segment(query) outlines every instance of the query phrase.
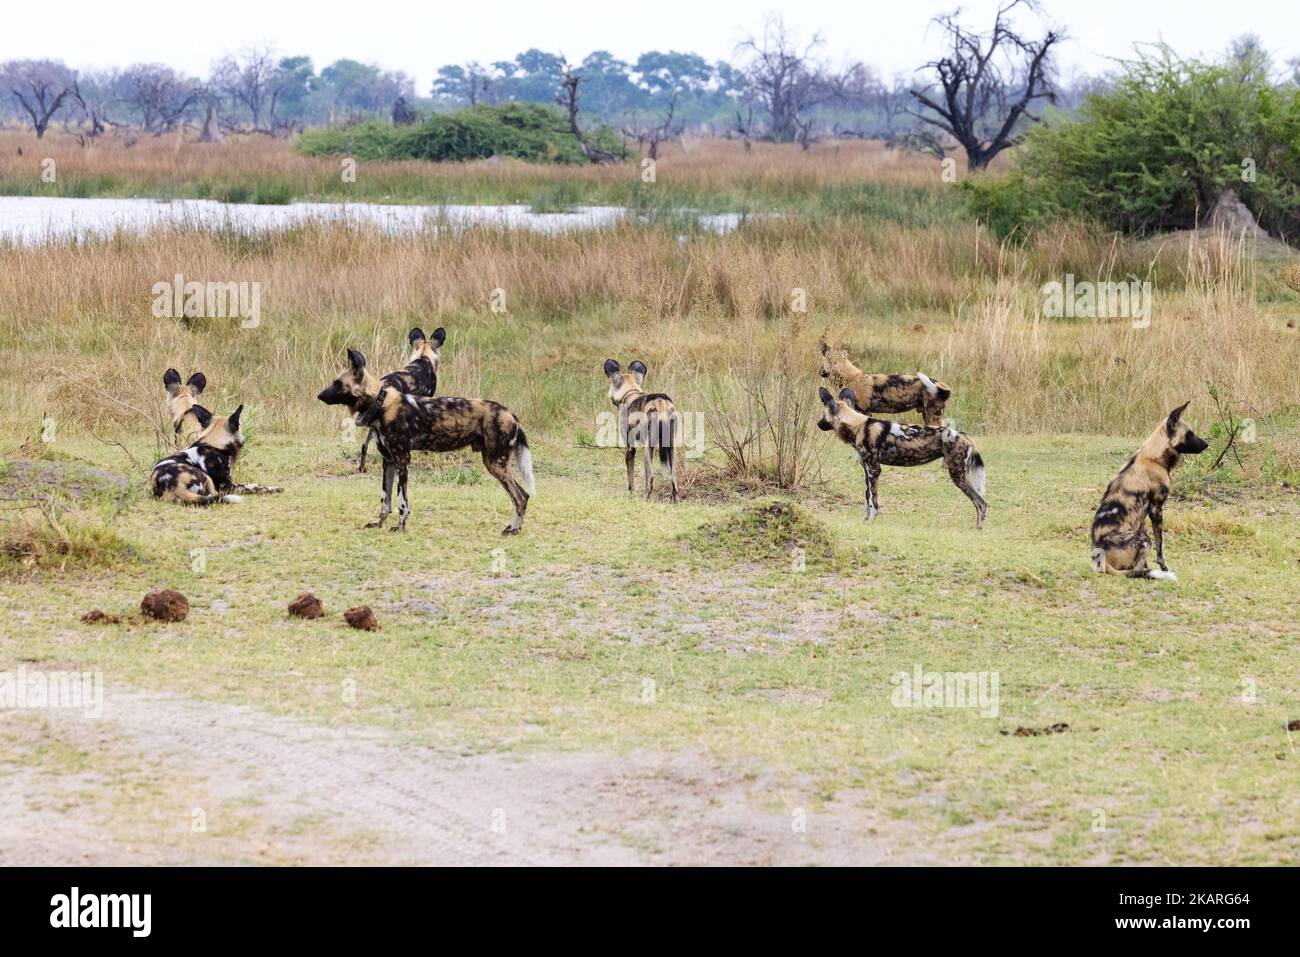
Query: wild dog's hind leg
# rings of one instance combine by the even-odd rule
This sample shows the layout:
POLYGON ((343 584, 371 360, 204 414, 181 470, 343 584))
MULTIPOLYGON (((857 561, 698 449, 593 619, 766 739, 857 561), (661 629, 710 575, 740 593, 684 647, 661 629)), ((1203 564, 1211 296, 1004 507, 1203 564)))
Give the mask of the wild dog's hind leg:
POLYGON ((965 465, 964 452, 958 449, 959 455, 946 456, 946 462, 951 480, 968 498, 974 505, 977 517, 977 529, 981 528, 987 511, 987 503, 971 483, 969 473, 965 465))
POLYGON ((644 451, 644 455, 643 470, 645 482, 645 497, 648 502, 650 500, 653 488, 653 462, 655 450, 654 445, 648 434, 644 451))
POLYGON ((630 494, 634 494, 634 473, 636 453, 636 447, 629 443, 625 452, 625 458, 627 474, 627 480, 628 490, 630 494))
POLYGON ((514 508, 514 516, 509 525, 501 531, 504 536, 518 533, 521 528, 529 497, 526 491, 518 484, 510 470, 510 455, 508 451, 503 455, 492 456, 485 448, 483 454, 484 465, 488 472, 495 477, 507 492, 514 508))
POLYGON ((862 461, 866 486, 864 516, 865 520, 869 522, 880 512, 878 497, 878 480, 881 473, 881 467, 878 462, 868 459, 862 461))
POLYGON ((366 524, 364 528, 377 528, 382 527, 391 511, 391 500, 394 480, 397 470, 396 462, 389 456, 385 456, 383 460, 384 467, 382 480, 381 507, 379 515, 376 520, 366 524))
POLYGON ((397 470, 398 489, 397 494, 398 522, 390 531, 404 532, 409 512, 409 504, 407 491, 409 456, 405 457, 400 457, 396 460, 397 470))

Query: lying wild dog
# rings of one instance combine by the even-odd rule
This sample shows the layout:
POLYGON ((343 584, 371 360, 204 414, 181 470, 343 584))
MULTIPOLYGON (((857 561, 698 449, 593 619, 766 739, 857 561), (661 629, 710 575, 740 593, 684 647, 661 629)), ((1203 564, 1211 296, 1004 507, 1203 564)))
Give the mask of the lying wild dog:
POLYGON ((394 477, 398 478, 398 524, 393 531, 404 531, 409 511, 407 492, 408 469, 411 450, 446 452, 468 447, 481 453, 485 467, 506 489, 516 513, 502 534, 514 534, 520 530, 529 497, 536 491, 529 447, 520 421, 509 409, 491 400, 448 397, 435 398, 414 396, 385 386, 365 369, 365 357, 355 350, 348 349, 349 367, 329 386, 318 394, 318 399, 327 404, 348 406, 357 416, 357 424, 374 429, 384 465, 380 515, 365 527, 381 527, 390 513, 394 477), (522 485, 516 481, 509 468, 513 460, 523 477, 522 485))
MULTIPOLYGON (((440 349, 446 338, 446 330, 438 327, 428 339, 419 327, 414 327, 407 336, 413 349, 405 369, 392 372, 382 377, 383 386, 419 396, 432 396, 436 393, 438 372, 440 368, 440 349)), ((376 433, 372 428, 367 434, 360 453, 358 472, 365 473, 367 450, 376 433)))
POLYGON ((1091 557, 1094 570, 1102 573, 1174 581, 1178 578, 1165 563, 1163 546, 1163 508, 1169 493, 1171 474, 1183 454, 1200 454, 1209 444, 1196 435, 1181 417, 1189 402, 1172 410, 1164 422, 1152 433, 1106 489, 1091 528, 1091 557), (1148 516, 1154 533, 1158 571, 1147 566, 1151 542, 1144 528, 1148 516))
POLYGON ((167 397, 164 404, 172 421, 174 432, 187 443, 193 441, 197 435, 210 425, 213 417, 211 412, 196 401, 206 387, 206 378, 202 372, 195 372, 182 386, 180 374, 172 367, 165 371, 163 381, 167 397))
POLYGON ((624 444, 629 493, 634 492, 634 469, 638 445, 644 448, 644 475, 646 500, 650 499, 653 486, 653 459, 656 448, 661 467, 667 470, 671 485, 671 502, 679 502, 676 443, 680 435, 680 420, 671 398, 663 393, 645 393, 641 387, 647 371, 646 365, 639 360, 631 363, 627 372, 623 372, 618 362, 609 358, 604 364, 604 373, 610 379, 609 397, 619 412, 620 437, 624 444))
POLYGON ((916 409, 927 426, 938 427, 942 424, 943 410, 952 391, 945 384, 932 380, 920 371, 914 376, 891 374, 865 374, 849 360, 844 347, 831 348, 823 338, 820 343, 821 357, 821 378, 828 378, 840 395, 845 387, 852 390, 854 407, 866 415, 875 412, 898 413, 916 409))
POLYGON ((854 448, 863 467, 866 480, 865 517, 868 522, 880 512, 877 485, 882 466, 916 466, 943 458, 952 481, 974 504, 977 517, 977 528, 981 528, 986 514, 984 462, 974 442, 966 435, 953 429, 918 425, 906 425, 868 417, 855 409, 854 394, 848 387, 842 390, 837 401, 826 388, 819 388, 819 396, 824 406, 824 414, 817 427, 824 431, 834 431, 837 437, 854 448))
POLYGON ((189 505, 208 505, 220 501, 232 503, 242 501, 241 493, 275 493, 283 490, 275 487, 237 484, 233 481, 232 470, 244 442, 240 421, 243 405, 229 416, 212 416, 208 425, 190 446, 158 462, 152 469, 149 480, 150 490, 154 497, 189 505))

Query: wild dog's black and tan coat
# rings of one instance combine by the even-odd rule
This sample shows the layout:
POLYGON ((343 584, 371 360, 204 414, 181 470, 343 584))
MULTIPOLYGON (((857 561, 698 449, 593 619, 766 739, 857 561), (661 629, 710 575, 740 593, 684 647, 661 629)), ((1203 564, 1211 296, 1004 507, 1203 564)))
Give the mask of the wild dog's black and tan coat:
POLYGON ((854 408, 866 415, 874 412, 897 413, 916 410, 921 414, 925 425, 938 428, 942 423, 943 412, 951 391, 944 383, 935 381, 919 371, 915 376, 892 374, 867 374, 849 361, 846 349, 839 347, 831 348, 824 339, 820 342, 821 358, 820 376, 828 379, 838 395, 845 389, 852 390, 854 408))
POLYGON ((1091 528, 1091 558, 1094 570, 1101 573, 1176 581, 1176 575, 1169 570, 1164 558, 1163 509, 1170 490, 1171 473, 1184 454, 1200 454, 1209 444, 1196 435, 1181 418, 1188 402, 1170 412, 1165 421, 1154 431, 1106 488, 1091 528), (1147 565, 1152 542, 1144 527, 1149 517, 1154 536, 1158 571, 1147 565))
POLYGON ((646 393, 641 389, 648 367, 639 360, 632 362, 625 372, 613 358, 604 362, 604 372, 610 382, 608 396, 619 412, 620 437, 625 447, 628 490, 634 492, 635 459, 638 447, 644 448, 644 477, 646 499, 650 499, 653 487, 653 458, 656 449, 661 466, 668 472, 671 490, 671 502, 679 502, 676 446, 680 438, 680 419, 671 398, 663 393, 646 393))
POLYGON ((235 488, 232 470, 244 441, 240 423, 242 405, 229 416, 210 416, 209 424, 190 446, 158 462, 151 471, 149 482, 150 491, 156 498, 188 505, 207 505, 218 501, 237 502, 242 498, 233 492, 235 488))
POLYGON ((444 452, 469 447, 481 454, 486 469, 500 482, 514 505, 514 517, 502 534, 519 532, 530 495, 536 494, 531 455, 522 425, 514 413, 499 403, 482 399, 420 397, 382 386, 380 380, 367 372, 364 354, 348 349, 349 367, 329 386, 317 395, 321 402, 348 406, 358 416, 357 423, 374 429, 384 465, 380 515, 365 527, 382 527, 391 511, 394 478, 397 482, 398 524, 393 531, 404 530, 409 512, 407 485, 410 452, 415 450, 444 452), (517 482, 510 469, 512 462, 519 468, 523 481, 517 482))
POLYGON ((197 371, 182 385, 179 372, 169 367, 163 377, 166 396, 166 407, 176 433, 191 441, 186 448, 156 463, 150 474, 149 487, 154 497, 183 504, 206 505, 219 501, 236 502, 243 500, 238 493, 276 493, 283 489, 263 485, 234 483, 233 468, 244 441, 241 425, 242 404, 231 416, 216 416, 195 401, 206 387, 206 376, 197 371))
POLYGON ((882 466, 916 466, 943 458, 952 482, 974 503, 978 527, 982 527, 986 512, 984 463, 978 449, 968 435, 950 428, 910 425, 868 417, 856 409, 852 389, 844 388, 837 399, 824 387, 818 392, 825 411, 817 426, 824 431, 833 431, 840 440, 853 447, 863 468, 866 482, 865 517, 869 522, 880 510, 877 485, 882 466))
MULTIPOLYGON (((408 337, 412 350, 406 368, 383 375, 380 386, 419 396, 434 396, 437 388, 437 378, 440 367, 440 350, 446 338, 446 331, 441 326, 427 338, 420 327, 410 329, 408 337)), ((377 434, 370 428, 363 444, 359 458, 358 471, 365 473, 368 447, 377 434)))

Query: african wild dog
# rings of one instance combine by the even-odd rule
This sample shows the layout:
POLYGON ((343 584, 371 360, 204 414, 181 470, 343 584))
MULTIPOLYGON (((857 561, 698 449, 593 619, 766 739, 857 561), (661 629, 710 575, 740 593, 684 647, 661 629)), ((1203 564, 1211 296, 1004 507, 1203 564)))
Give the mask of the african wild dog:
POLYGON ((238 484, 233 481, 232 470, 244 442, 240 420, 243 408, 242 404, 229 416, 212 416, 208 425, 190 446, 158 462, 152 469, 149 480, 150 490, 154 497, 189 505, 208 505, 220 501, 232 503, 242 501, 241 493, 276 493, 283 489, 261 485, 238 484))
POLYGON ((667 469, 671 485, 671 502, 679 502, 676 444, 680 436, 680 420, 671 398, 664 393, 645 393, 641 387, 648 368, 639 360, 631 363, 626 373, 616 360, 608 359, 604 364, 604 373, 610 379, 609 397, 618 410, 620 435, 624 444, 629 494, 634 492, 634 469, 638 445, 645 448, 644 464, 645 498, 650 499, 653 486, 653 450, 657 449, 661 468, 667 469))
MULTIPOLYGON (((419 327, 414 327, 407 336, 413 350, 404 369, 392 372, 381 378, 383 386, 419 396, 432 396, 436 393, 438 372, 440 368, 440 349, 446 338, 446 330, 439 326, 428 339, 419 327)), ((359 457, 358 472, 364 473, 366 469, 366 458, 368 448, 376 433, 372 429, 367 432, 359 457)))
POLYGON ((897 413, 917 409, 927 426, 938 427, 942 424, 943 409, 952 392, 945 384, 932 380, 920 371, 914 376, 891 374, 865 374, 849 360, 844 347, 831 348, 823 338, 820 343, 821 363, 820 377, 829 379, 832 386, 841 393, 846 386, 853 391, 853 404, 858 411, 865 414, 874 412, 897 413))
POLYGON ((530 450, 520 421, 509 409, 491 400, 448 397, 419 397, 380 385, 380 380, 366 371, 364 355, 349 348, 349 367, 329 386, 318 394, 318 399, 327 404, 348 406, 357 416, 357 424, 375 429, 384 467, 380 515, 364 527, 381 527, 390 513, 394 477, 398 478, 398 524, 393 531, 404 531, 409 511, 407 492, 408 468, 412 449, 443 452, 468 447, 481 453, 485 467, 506 489, 516 513, 502 534, 514 534, 520 530, 529 497, 536 493, 530 450), (522 486, 509 470, 512 460, 522 474, 522 486))
POLYGON ((172 421, 174 432, 188 444, 210 425, 213 417, 211 412, 196 401, 206 387, 206 378, 202 372, 195 372, 182 386, 180 374, 172 367, 165 371, 163 381, 167 397, 164 404, 172 421))
POLYGON ((915 466, 943 458, 952 481, 974 504, 977 517, 977 528, 981 528, 986 514, 984 462, 974 442, 965 434, 949 428, 939 428, 923 425, 902 425, 896 422, 871 418, 856 410, 853 390, 845 387, 836 400, 826 388, 819 388, 819 396, 824 406, 824 414, 817 427, 824 431, 834 431, 837 437, 855 449, 866 478, 865 517, 868 522, 880 511, 877 484, 882 465, 915 466))
POLYGON ((1183 454, 1200 454, 1209 444, 1196 435, 1181 419, 1188 402, 1172 411, 1164 422, 1152 433, 1106 489, 1091 528, 1091 557, 1094 570, 1103 573, 1175 581, 1177 576, 1167 568, 1163 550, 1163 507, 1169 494, 1171 473, 1183 454), (1158 570, 1150 569, 1147 564, 1151 541, 1144 528, 1148 516, 1154 533, 1158 570))

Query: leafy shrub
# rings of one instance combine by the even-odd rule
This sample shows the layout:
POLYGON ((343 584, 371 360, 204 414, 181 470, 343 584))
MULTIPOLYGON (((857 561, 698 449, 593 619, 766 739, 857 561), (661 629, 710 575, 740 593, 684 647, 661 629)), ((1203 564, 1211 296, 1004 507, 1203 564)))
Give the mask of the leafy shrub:
POLYGON ((1018 152, 1018 167, 1008 176, 967 181, 963 192, 972 213, 1004 236, 1018 228, 1040 227, 1065 214, 1081 215, 1128 233, 1190 228, 1205 219, 1221 191, 1232 187, 1266 230, 1286 240, 1300 235, 1300 88, 1274 87, 1256 73, 1176 57, 1164 46, 1152 53, 1126 65, 1110 89, 1087 98, 1077 117, 1035 126, 1018 152))
MULTIPOLYGON (((295 147, 308 156, 352 154, 363 160, 392 160, 419 159, 444 162, 484 159, 496 155, 532 162, 577 163, 588 162, 575 138, 565 130, 565 118, 555 109, 537 104, 511 103, 500 106, 477 106, 453 113, 435 114, 418 124, 397 127, 374 121, 345 127, 330 127, 303 132, 295 147)), ((611 131, 603 128, 591 135, 599 146, 617 151, 617 141, 611 131)))

